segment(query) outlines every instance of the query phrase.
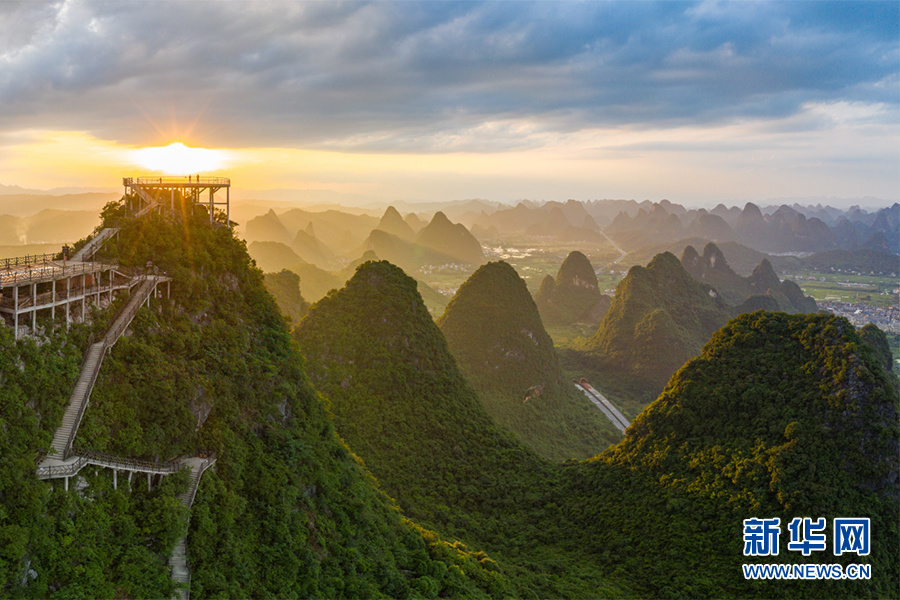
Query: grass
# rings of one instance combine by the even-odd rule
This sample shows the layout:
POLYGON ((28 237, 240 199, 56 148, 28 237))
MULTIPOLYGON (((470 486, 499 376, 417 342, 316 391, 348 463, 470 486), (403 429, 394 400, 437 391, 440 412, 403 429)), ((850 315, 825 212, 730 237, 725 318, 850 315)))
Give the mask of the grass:
POLYGON ((892 291, 898 288, 897 279, 890 277, 826 273, 815 271, 802 271, 790 277, 803 289, 804 293, 811 296, 818 302, 830 300, 859 303, 881 307, 895 306, 898 302, 897 295, 892 291), (809 277, 816 277, 810 281, 809 277))

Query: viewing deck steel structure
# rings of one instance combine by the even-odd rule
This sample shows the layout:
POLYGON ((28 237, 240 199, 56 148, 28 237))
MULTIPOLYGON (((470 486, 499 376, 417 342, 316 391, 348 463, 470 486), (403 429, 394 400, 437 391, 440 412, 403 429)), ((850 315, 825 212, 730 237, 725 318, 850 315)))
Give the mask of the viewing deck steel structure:
POLYGON ((126 196, 140 198, 140 205, 133 210, 139 213, 155 206, 168 202, 171 209, 175 211, 176 196, 208 208, 210 223, 215 222, 215 207, 224 207, 227 225, 230 219, 230 179, 223 177, 206 177, 189 175, 183 176, 122 178, 126 196), (225 189, 225 202, 217 201, 215 193, 225 189), (201 196, 204 192, 208 192, 208 198, 204 201, 201 196))
POLYGON ((88 302, 99 303, 104 296, 111 301, 115 291, 129 289, 135 284, 133 278, 121 273, 116 265, 100 262, 83 262, 55 260, 55 255, 45 254, 0 260, 0 314, 14 330, 15 339, 19 339, 23 316, 33 332, 36 326, 38 312, 47 310, 51 319, 55 319, 57 307, 64 311, 67 327, 72 321, 72 308, 76 310, 76 318, 84 319, 88 302))
MULTIPOLYGON (((79 374, 60 426, 53 436, 51 456, 44 456, 36 468, 38 478, 44 480, 63 479, 65 489, 69 490, 69 479, 89 465, 112 469, 113 488, 117 489, 119 471, 127 472, 129 485, 134 473, 146 473, 148 491, 154 476, 162 477, 188 467, 191 472, 189 488, 178 500, 190 510, 204 472, 215 464, 217 457, 205 453, 192 457, 184 457, 163 463, 132 457, 119 456, 73 447, 80 423, 86 409, 105 354, 128 328, 138 309, 159 294, 157 288, 160 283, 170 284, 171 278, 150 273, 149 262, 147 272, 130 276, 119 272, 114 265, 88 261, 104 243, 119 233, 118 227, 108 227, 99 231, 75 255, 73 261, 56 260, 56 255, 48 254, 0 260, 0 313, 12 312, 17 338, 19 313, 31 311, 33 331, 37 311, 48 307, 55 318, 55 306, 65 303, 67 325, 69 321, 69 303, 81 298, 83 318, 85 300, 90 295, 108 291, 111 301, 114 290, 124 288, 131 290, 131 297, 107 330, 101 341, 91 344, 82 362, 79 374), (102 275, 109 272, 107 288, 102 287, 102 275), (66 281, 65 290, 56 288, 59 281, 66 281), (20 288, 27 290, 20 301, 20 288), (77 285, 72 287, 73 277, 77 285)), ((167 190, 171 209, 175 209, 176 191, 183 208, 187 201, 207 206, 211 224, 215 224, 215 206, 225 205, 226 225, 230 217, 229 204, 230 180, 224 177, 122 178, 126 191, 126 204, 134 218, 163 207, 167 190), (215 201, 215 192, 223 188, 227 191, 225 203, 215 201), (208 202, 200 202, 200 193, 209 190, 208 202)), ((189 600, 190 576, 185 535, 178 541, 169 560, 170 575, 177 585, 174 599, 189 600)))

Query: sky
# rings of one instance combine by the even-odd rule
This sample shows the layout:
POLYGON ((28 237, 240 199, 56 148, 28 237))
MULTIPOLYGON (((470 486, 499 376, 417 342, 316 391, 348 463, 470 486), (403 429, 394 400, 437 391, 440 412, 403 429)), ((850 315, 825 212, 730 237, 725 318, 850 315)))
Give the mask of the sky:
POLYGON ((210 173, 232 177, 232 190, 298 189, 323 190, 395 200, 440 201, 478 197, 496 201, 618 198, 663 199, 695 205, 779 198, 900 199, 900 2, 777 2, 431 2, 69 1, 0 1, 0 184, 46 189, 61 186, 116 187, 122 178, 150 172, 144 149, 177 143, 214 152, 210 173))

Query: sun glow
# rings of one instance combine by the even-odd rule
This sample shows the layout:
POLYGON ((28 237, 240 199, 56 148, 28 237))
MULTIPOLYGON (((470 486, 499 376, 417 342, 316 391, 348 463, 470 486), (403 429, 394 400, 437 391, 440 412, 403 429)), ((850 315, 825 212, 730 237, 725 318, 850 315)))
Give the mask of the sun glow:
POLYGON ((227 157, 224 151, 200 148, 191 148, 180 142, 175 142, 163 147, 148 147, 132 151, 132 158, 135 163, 149 170, 168 175, 185 175, 216 170, 221 168, 227 163, 227 157))

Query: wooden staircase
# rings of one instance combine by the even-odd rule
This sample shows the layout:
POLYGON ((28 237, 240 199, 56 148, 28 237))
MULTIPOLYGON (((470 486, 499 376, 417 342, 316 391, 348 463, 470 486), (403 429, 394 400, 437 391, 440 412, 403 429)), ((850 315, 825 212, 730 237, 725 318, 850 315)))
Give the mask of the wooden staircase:
POLYGON ((82 365, 80 376, 70 397, 69 403, 63 417, 62 425, 56 431, 53 438, 52 445, 56 457, 65 457, 79 425, 99 371, 106 348, 106 343, 101 341, 90 346, 82 365))
MULTIPOLYGON (((174 549, 169 561, 171 572, 171 577, 176 583, 185 585, 177 590, 177 596, 175 600, 189 600, 190 578, 190 572, 186 552, 186 536, 180 539, 174 549)), ((190 486, 186 492, 179 497, 182 505, 190 509, 197 492, 202 475, 205 471, 215 463, 215 458, 201 458, 197 457, 183 460, 181 464, 190 466, 192 470, 190 486)))
POLYGON ((134 183, 132 186, 132 190, 137 193, 138 196, 148 204, 135 213, 136 217, 144 216, 159 204, 159 198, 152 195, 145 190, 141 185, 134 183))
POLYGON ((82 262, 90 260, 97 251, 101 248, 104 243, 118 232, 120 228, 104 228, 73 255, 70 260, 74 262, 82 262))
POLYGON ((59 460, 67 458, 68 452, 72 445, 95 383, 106 352, 118 339, 132 321, 138 309, 150 296, 158 282, 168 280, 163 277, 142 277, 143 280, 105 335, 102 341, 92 344, 88 350, 83 361, 79 378, 72 393, 61 425, 54 434, 52 444, 55 454, 47 458, 59 460))

